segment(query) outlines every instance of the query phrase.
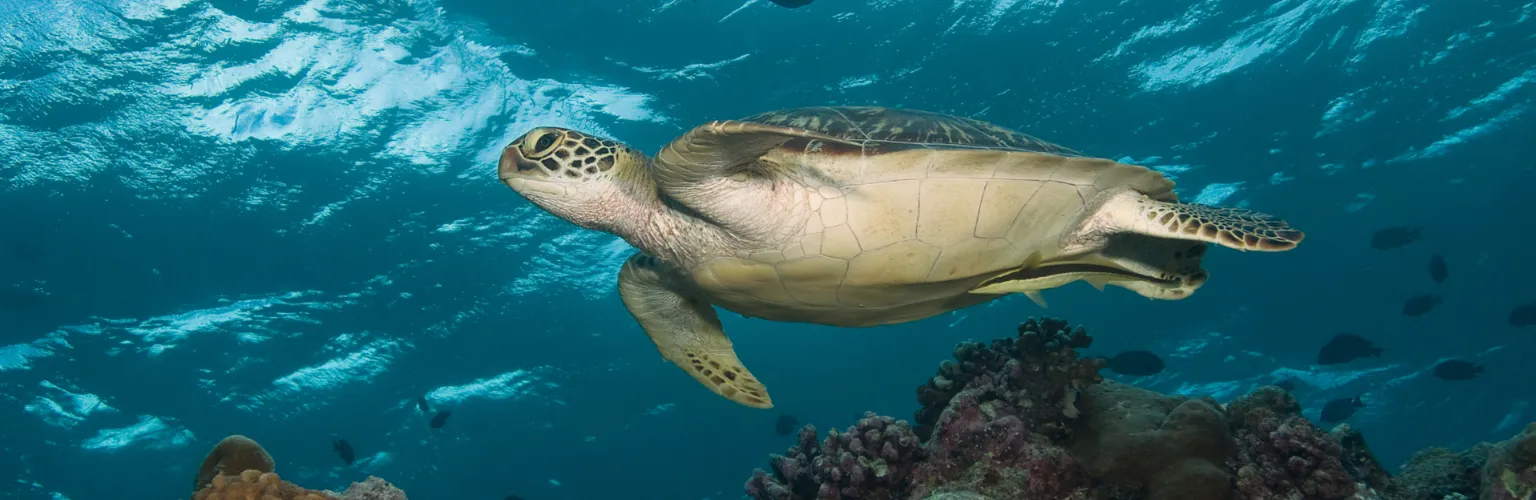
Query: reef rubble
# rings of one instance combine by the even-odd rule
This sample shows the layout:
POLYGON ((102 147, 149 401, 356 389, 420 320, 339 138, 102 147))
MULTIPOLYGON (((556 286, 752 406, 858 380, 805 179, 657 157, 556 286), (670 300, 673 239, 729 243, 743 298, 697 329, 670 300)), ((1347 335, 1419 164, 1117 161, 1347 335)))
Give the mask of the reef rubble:
POLYGON ((255 441, 240 435, 232 435, 220 441, 206 456, 195 478, 193 500, 395 500, 407 500, 405 493, 382 479, 370 476, 364 482, 354 482, 345 491, 340 493, 323 490, 309 490, 281 479, 275 472, 275 463, 268 453, 255 441))
POLYGON ((1261 387, 1224 405, 1208 397, 1170 396, 1101 378, 1102 360, 1079 357, 1075 349, 1088 347, 1093 339, 1083 330, 1058 319, 1031 319, 1018 326, 1018 336, 981 343, 964 342, 917 391, 919 407, 911 422, 869 413, 847 429, 830 429, 821 440, 815 426, 805 426, 787 452, 770 456, 769 470, 757 469, 744 486, 748 496, 757 500, 1309 500, 1359 499, 1406 500, 1484 499, 1493 500, 1536 500, 1536 422, 1508 441, 1481 445, 1459 453, 1437 448, 1420 452, 1394 477, 1375 460, 1361 433, 1343 424, 1326 431, 1302 416, 1297 400, 1280 387, 1261 387))

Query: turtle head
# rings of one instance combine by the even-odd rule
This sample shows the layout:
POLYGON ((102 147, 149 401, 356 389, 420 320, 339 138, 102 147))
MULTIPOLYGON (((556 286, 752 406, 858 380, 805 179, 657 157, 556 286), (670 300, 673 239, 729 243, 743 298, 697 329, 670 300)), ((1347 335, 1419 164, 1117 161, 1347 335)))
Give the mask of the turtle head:
POLYGON ((514 140, 503 149, 498 166, 498 175, 502 182, 533 203, 553 214, 585 228, 608 230, 628 213, 634 202, 633 189, 645 175, 647 156, 616 141, 562 128, 541 127, 531 130, 514 140))

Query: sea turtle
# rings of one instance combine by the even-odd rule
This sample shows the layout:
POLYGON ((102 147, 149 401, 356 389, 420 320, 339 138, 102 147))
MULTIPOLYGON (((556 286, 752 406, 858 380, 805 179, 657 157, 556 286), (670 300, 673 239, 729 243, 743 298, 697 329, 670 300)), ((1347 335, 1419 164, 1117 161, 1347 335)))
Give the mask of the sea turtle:
POLYGON ((757 319, 856 327, 908 322, 987 302, 1009 293, 1023 293, 1043 306, 1039 291, 1083 279, 1099 289, 1110 283, 1154 299, 1183 299, 1207 281, 1200 262, 1208 242, 1241 250, 1282 251, 1297 246, 1304 234, 1272 216, 1245 210, 1179 203, 1169 179, 1149 168, 1094 158, 982 121, 922 111, 874 107, 817 107, 776 111, 700 125, 663 147, 653 158, 616 141, 562 128, 536 127, 511 142, 501 153, 498 168, 501 181, 537 206, 576 225, 617 235, 641 251, 624 262, 617 279, 620 299, 663 356, 720 396, 750 407, 772 408, 768 390, 741 363, 712 306, 757 319))

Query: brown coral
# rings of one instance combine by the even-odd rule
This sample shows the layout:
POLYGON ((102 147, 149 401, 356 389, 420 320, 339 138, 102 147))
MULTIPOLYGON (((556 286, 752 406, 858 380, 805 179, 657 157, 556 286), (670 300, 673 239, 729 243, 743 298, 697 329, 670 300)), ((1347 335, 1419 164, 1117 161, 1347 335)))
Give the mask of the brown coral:
POLYGON ((361 483, 352 483, 346 491, 340 494, 321 490, 309 490, 282 480, 275 472, 275 463, 267 452, 255 441, 241 435, 232 435, 222 440, 208 453, 196 476, 193 500, 407 500, 405 494, 384 480, 371 476, 361 483))
POLYGON ((238 474, 247 470, 254 470, 260 473, 274 472, 275 463, 268 453, 255 441, 242 435, 231 435, 220 441, 206 456, 195 479, 194 491, 200 490, 209 485, 215 477, 224 474, 238 474))
POLYGON ((251 469, 244 471, 237 475, 218 475, 211 480, 209 485, 196 493, 193 500, 337 500, 335 496, 323 491, 311 491, 282 480, 276 473, 251 469))

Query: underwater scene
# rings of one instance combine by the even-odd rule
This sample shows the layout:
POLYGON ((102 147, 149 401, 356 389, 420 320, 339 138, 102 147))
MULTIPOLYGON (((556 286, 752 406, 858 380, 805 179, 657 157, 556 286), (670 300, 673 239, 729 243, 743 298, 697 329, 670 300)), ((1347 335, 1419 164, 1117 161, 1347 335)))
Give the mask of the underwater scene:
POLYGON ((980 500, 1536 499, 1536 235, 1536 2, 1393 0, 562 0, 0 0, 0 499, 980 500))

